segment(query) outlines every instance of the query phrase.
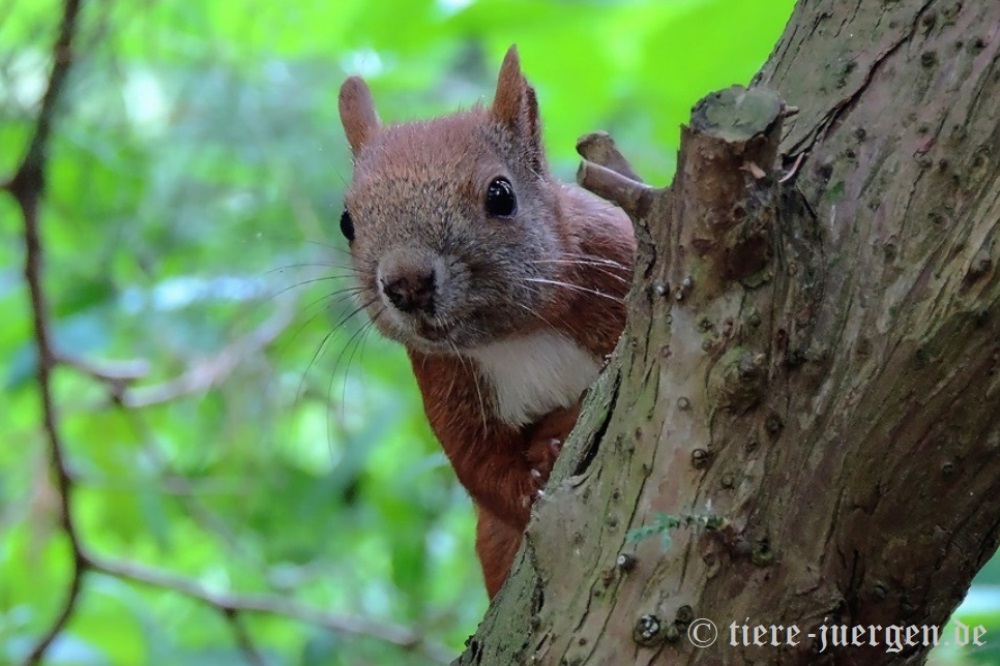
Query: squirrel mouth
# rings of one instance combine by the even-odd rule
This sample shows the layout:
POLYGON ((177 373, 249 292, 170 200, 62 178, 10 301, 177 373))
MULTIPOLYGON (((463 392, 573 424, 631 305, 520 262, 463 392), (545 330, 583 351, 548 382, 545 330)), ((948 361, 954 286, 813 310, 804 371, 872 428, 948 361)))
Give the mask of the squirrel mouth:
POLYGON ((444 342, 451 332, 452 327, 439 325, 431 321, 421 321, 415 324, 416 333, 423 339, 429 342, 444 342))

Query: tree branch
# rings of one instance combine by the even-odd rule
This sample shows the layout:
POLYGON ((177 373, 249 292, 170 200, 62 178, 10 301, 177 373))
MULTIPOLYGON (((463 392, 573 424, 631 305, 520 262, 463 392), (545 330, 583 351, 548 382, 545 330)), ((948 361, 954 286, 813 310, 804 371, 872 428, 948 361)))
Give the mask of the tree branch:
POLYGON ((577 184, 618 205, 636 222, 646 217, 655 190, 644 183, 635 172, 628 161, 617 148, 611 136, 605 132, 594 132, 579 138, 576 147, 577 151, 583 159, 577 171, 577 184))
POLYGON ((607 132, 600 131, 585 135, 578 140, 576 146, 577 152, 586 160, 611 170, 628 179, 642 184, 642 179, 638 176, 627 159, 618 149, 613 139, 607 132))
POLYGON ((52 49, 52 69, 36 122, 35 132, 15 176, 5 186, 14 196, 24 211, 34 217, 36 213, 37 203, 44 191, 44 171, 52 126, 59 97, 73 63, 73 42, 76 35, 81 0, 65 0, 59 33, 52 49))
MULTIPOLYGON (((246 358, 255 354, 269 345, 285 330, 294 318, 294 307, 290 305, 279 310, 255 330, 224 348, 211 358, 193 364, 178 377, 154 385, 124 389, 115 397, 123 407, 134 408, 146 407, 171 401, 181 396, 205 391, 220 383, 227 376, 246 358)), ((113 390, 117 384, 110 383, 113 390)))
POLYGON ((150 363, 144 359, 137 359, 95 362, 91 360, 62 354, 58 355, 57 362, 68 366, 93 379, 106 385, 112 402, 123 407, 133 409, 165 403, 189 394, 204 392, 221 383, 244 360, 263 350, 279 336, 295 318, 294 302, 288 301, 268 319, 247 335, 231 343, 210 357, 194 361, 179 376, 154 384, 139 386, 133 385, 150 373, 150 363))
POLYGON ((175 592, 203 602, 225 614, 249 612, 284 616, 340 633, 377 639, 423 655, 437 663, 448 664, 454 655, 446 647, 426 641, 419 632, 390 622, 378 622, 356 617, 326 613, 282 598, 262 595, 242 595, 212 591, 192 580, 155 569, 128 562, 113 562, 88 556, 86 562, 96 571, 145 585, 175 592))
POLYGON ((577 181, 581 186, 621 207, 634 220, 639 220, 645 218, 652 201, 655 189, 638 181, 633 180, 613 169, 584 159, 577 170, 577 181))
POLYGON ((42 405, 43 425, 49 449, 50 463, 56 479, 61 513, 60 520, 70 542, 73 553, 73 566, 69 588, 62 606, 49 629, 32 648, 24 662, 29 666, 39 663, 74 611, 87 567, 81 551, 79 537, 71 512, 73 484, 60 433, 51 387, 51 371, 56 364, 48 322, 48 310, 42 280, 44 258, 38 219, 38 205, 45 188, 44 175, 49 139, 57 102, 73 62, 73 41, 76 34, 80 5, 79 0, 65 0, 59 33, 52 49, 52 69, 36 123, 35 132, 17 172, 6 186, 20 207, 24 222, 25 255, 24 276, 29 289, 35 342, 38 354, 38 383, 42 405))
POLYGON ((80 0, 65 0, 60 28, 52 50, 52 69, 36 122, 35 131, 16 173, 0 187, 11 193, 21 211, 24 222, 25 257, 23 274, 28 288, 38 362, 37 377, 42 409, 43 427, 59 500, 60 524, 71 545, 73 562, 71 578, 65 599, 47 631, 34 644, 23 662, 25 666, 39 665, 75 610, 86 572, 99 572, 131 581, 177 592, 211 605, 223 615, 231 625, 237 645, 254 666, 267 665, 237 616, 245 611, 280 615, 338 632, 378 639, 421 654, 438 663, 447 664, 453 655, 446 647, 426 642, 420 633, 398 625, 324 613, 280 598, 212 593, 193 581, 129 563, 103 561, 89 554, 82 541, 71 511, 75 487, 53 395, 51 375, 56 366, 64 363, 109 384, 123 406, 136 407, 171 400, 179 395, 210 388, 231 371, 243 358, 271 342, 288 324, 289 312, 284 309, 248 336, 228 347, 210 362, 190 369, 178 378, 137 392, 126 392, 127 385, 147 372, 142 363, 102 367, 58 354, 53 345, 46 294, 43 285, 44 253, 39 224, 39 205, 44 194, 48 147, 59 97, 74 61, 73 50, 81 4, 80 0))
POLYGON ((231 611, 223 613, 231 628, 237 645, 247 658, 248 663, 252 666, 267 666, 268 662, 261 652, 258 650, 240 618, 238 613, 231 611))
POLYGON ((71 367, 80 372, 99 381, 114 385, 124 385, 140 380, 149 375, 151 368, 150 363, 144 359, 112 360, 103 360, 99 362, 70 355, 60 352, 57 361, 62 364, 71 367))

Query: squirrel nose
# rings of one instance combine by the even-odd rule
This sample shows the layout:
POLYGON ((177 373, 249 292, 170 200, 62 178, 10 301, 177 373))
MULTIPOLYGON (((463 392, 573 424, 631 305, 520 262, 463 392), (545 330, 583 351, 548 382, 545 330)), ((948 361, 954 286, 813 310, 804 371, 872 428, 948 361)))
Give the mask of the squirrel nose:
POLYGON ((382 291, 393 305, 402 312, 409 313, 419 310, 433 315, 435 288, 435 280, 433 272, 404 275, 390 281, 382 281, 382 291))

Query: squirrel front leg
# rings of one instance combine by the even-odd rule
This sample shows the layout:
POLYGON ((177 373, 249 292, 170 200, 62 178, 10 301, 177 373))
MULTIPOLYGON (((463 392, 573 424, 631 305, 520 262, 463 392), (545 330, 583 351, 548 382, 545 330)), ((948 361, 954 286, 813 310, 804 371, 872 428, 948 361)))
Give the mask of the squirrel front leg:
POLYGON ((548 477, 562 441, 572 428, 579 410, 579 405, 553 411, 534 424, 524 427, 515 427, 504 423, 490 410, 489 401, 483 401, 477 378, 463 359, 441 355, 425 355, 409 350, 415 375, 423 397, 427 416, 459 479, 477 504, 516 529, 522 529, 527 524, 531 506, 548 477))
POLYGON ((441 441, 461 482, 477 504, 516 529, 521 530, 528 524, 531 507, 548 478, 563 442, 576 421, 580 406, 554 411, 532 426, 519 429, 495 424, 485 437, 480 434, 455 433, 459 439, 442 436, 441 441))
POLYGON ((466 361, 456 356, 422 354, 409 349, 416 379, 420 388, 429 422, 451 463, 459 480, 478 505, 515 528, 523 528, 530 514, 530 506, 541 485, 539 481, 542 469, 532 475, 532 466, 525 454, 529 444, 526 429, 503 423, 495 414, 488 400, 483 400, 479 380, 466 361))
MULTIPOLYGON (((515 526, 499 518, 491 512, 477 505, 476 551, 480 561, 488 594, 492 600, 505 581, 521 543, 523 531, 527 523, 515 526)), ((576 423, 580 409, 580 402, 568 408, 556 410, 528 429, 528 440, 526 456, 531 466, 531 474, 539 489, 546 482, 563 443, 576 423)))
POLYGON ((488 439, 466 443, 462 446, 450 447, 442 440, 444 446, 456 451, 455 455, 449 454, 453 466, 460 481, 478 505, 512 527, 522 529, 528 522, 531 506, 544 482, 540 475, 542 470, 534 470, 526 455, 526 441, 523 434, 513 429, 505 432, 498 432, 488 439))
POLYGON ((477 506, 476 552, 480 561, 485 584, 489 598, 492 599, 497 593, 506 579, 521 542, 522 531, 506 523, 484 508, 477 506))
POLYGON ((562 445, 577 420, 580 407, 578 403, 568 408, 555 410, 533 425, 519 429, 498 426, 490 429, 489 436, 478 440, 474 437, 457 442, 442 441, 460 481, 470 493, 477 504, 516 529, 521 530, 527 525, 531 507, 548 478, 562 445))
POLYGON ((505 441, 496 441, 468 447, 472 456, 481 455, 483 460, 461 464, 453 460, 460 479, 479 504, 518 529, 524 529, 530 515, 530 509, 548 479, 563 444, 579 417, 580 402, 570 407, 554 410, 534 424, 517 431, 507 428, 505 441))
MULTIPOLYGON (((547 481, 563 444, 579 417, 581 401, 571 406, 552 411, 536 423, 521 429, 520 434, 508 429, 508 434, 514 440, 508 440, 505 445, 474 447, 479 451, 507 452, 513 454, 505 469, 497 473, 489 471, 485 474, 473 474, 474 478, 467 481, 460 479, 478 501, 501 518, 507 517, 507 522, 520 531, 527 525, 531 507, 547 481), (488 494, 497 494, 499 502, 495 504, 486 499, 488 494)), ((501 454, 500 459, 487 464, 473 466, 474 470, 495 470, 495 466, 509 456, 501 454)))

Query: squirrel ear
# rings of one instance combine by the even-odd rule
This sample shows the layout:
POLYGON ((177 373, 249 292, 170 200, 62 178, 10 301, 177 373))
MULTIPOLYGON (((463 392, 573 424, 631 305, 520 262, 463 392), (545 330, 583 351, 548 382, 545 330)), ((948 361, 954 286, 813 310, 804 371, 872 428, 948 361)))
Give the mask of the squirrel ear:
POLYGON ((370 90, 364 80, 357 76, 351 76, 342 84, 339 94, 339 111, 345 134, 354 156, 358 154, 363 147, 377 131, 381 125, 370 90))
POLYGON ((544 169, 544 158, 541 143, 541 136, 538 106, 535 91, 528 83, 521 71, 516 46, 512 45, 507 52, 500 70, 496 92, 491 111, 494 117, 524 143, 535 170, 541 173, 544 169))

